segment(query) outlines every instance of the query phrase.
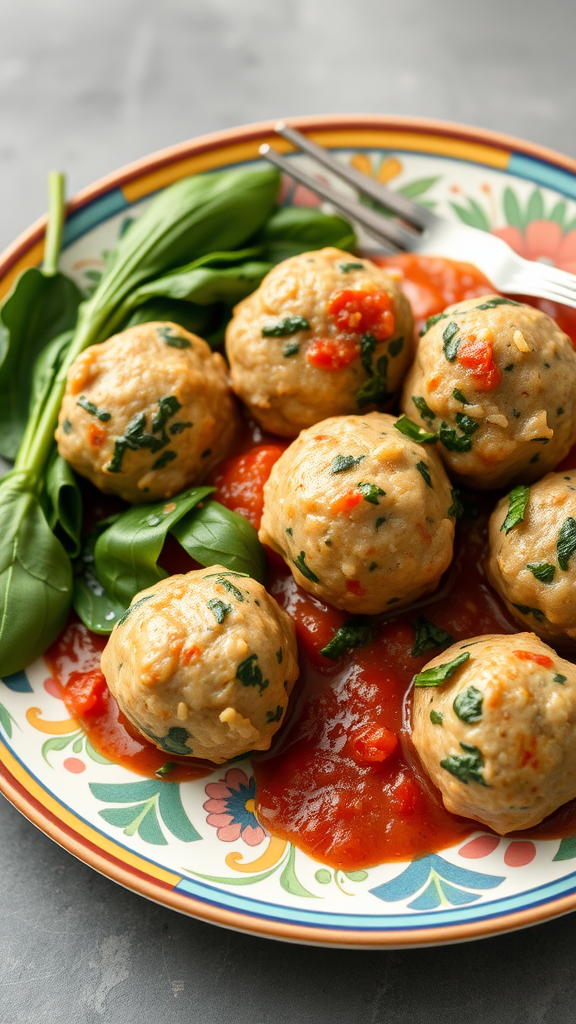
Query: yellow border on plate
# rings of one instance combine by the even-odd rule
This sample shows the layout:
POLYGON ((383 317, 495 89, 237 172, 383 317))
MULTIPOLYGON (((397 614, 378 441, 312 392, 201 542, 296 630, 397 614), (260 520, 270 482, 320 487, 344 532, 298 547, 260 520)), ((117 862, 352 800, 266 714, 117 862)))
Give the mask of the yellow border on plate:
POLYGON ((181 881, 182 876, 162 868, 138 856, 94 829, 70 811, 59 801, 52 796, 21 764, 13 755, 7 746, 0 739, 0 759, 13 776, 25 789, 35 799, 65 825, 102 851, 135 868, 141 872, 173 887, 181 881))

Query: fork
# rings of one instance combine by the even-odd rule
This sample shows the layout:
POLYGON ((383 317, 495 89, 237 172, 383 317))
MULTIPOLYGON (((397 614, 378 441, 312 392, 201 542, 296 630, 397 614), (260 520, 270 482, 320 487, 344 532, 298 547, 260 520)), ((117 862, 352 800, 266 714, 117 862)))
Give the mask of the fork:
POLYGON ((385 216, 343 193, 317 180, 267 144, 260 146, 259 153, 284 172, 351 218, 382 245, 386 253, 410 252, 467 261, 477 266, 500 292, 536 296, 576 308, 576 276, 556 268, 520 257, 501 239, 485 231, 450 221, 424 208, 338 160, 330 152, 281 120, 275 126, 275 131, 363 195, 396 214, 397 218, 385 216))

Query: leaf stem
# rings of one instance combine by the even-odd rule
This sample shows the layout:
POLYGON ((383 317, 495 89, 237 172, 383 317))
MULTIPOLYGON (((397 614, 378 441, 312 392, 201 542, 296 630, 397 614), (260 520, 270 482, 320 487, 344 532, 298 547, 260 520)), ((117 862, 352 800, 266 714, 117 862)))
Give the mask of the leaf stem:
POLYGON ((43 265, 43 270, 46 275, 53 276, 57 273, 62 241, 63 229, 65 214, 65 177, 61 172, 53 171, 48 174, 48 220, 45 239, 45 249, 43 265))

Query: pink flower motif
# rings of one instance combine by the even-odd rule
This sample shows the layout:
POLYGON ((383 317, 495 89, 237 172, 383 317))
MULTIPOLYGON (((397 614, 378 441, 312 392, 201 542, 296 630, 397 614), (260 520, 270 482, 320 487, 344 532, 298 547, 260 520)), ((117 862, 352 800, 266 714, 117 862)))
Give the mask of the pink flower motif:
POLYGON ((258 822, 254 812, 255 790, 255 781, 253 777, 249 779, 243 771, 233 768, 227 771, 224 778, 215 783, 208 783, 204 789, 209 799, 203 806, 207 813, 207 823, 217 829, 217 838, 225 842, 234 842, 241 838, 248 846, 258 846, 268 834, 258 822))
POLYGON ((506 241, 515 252, 527 259, 545 262, 571 273, 576 273, 576 229, 564 234, 560 225, 553 221, 539 219, 529 223, 523 233, 515 226, 509 226, 494 230, 494 234, 506 241))
MULTIPOLYGON (((504 861, 508 867, 522 867, 532 862, 536 855, 536 846, 532 841, 524 840, 511 840, 504 854, 504 861)), ((469 859, 479 859, 487 856, 496 850, 502 841, 500 837, 492 835, 483 835, 467 842, 459 850, 460 856, 469 859)))

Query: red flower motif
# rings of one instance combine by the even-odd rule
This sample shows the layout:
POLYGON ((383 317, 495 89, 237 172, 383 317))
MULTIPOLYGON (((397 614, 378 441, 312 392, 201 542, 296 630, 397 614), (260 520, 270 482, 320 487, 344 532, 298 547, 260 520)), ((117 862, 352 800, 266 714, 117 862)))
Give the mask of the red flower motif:
POLYGON ((208 812, 207 823, 217 829, 217 838, 225 842, 234 842, 240 838, 249 846, 259 845, 268 834, 258 822, 254 813, 255 781, 253 777, 249 778, 241 769, 233 768, 227 771, 225 777, 216 783, 210 783, 204 788, 209 799, 202 807, 208 812))
POLYGON ((535 220, 528 224, 524 232, 513 226, 509 226, 494 230, 494 234, 507 242, 514 251, 527 259, 544 262, 555 266, 568 272, 576 274, 576 229, 564 234, 559 224, 553 221, 540 219, 535 220))
MULTIPOLYGON (((532 862, 536 855, 536 848, 534 842, 527 840, 512 840, 507 847, 504 856, 504 861, 508 867, 519 867, 524 866, 532 862)), ((467 859, 478 859, 488 856, 497 849, 501 841, 500 837, 492 835, 483 835, 467 842, 459 849, 459 855, 467 859)))

